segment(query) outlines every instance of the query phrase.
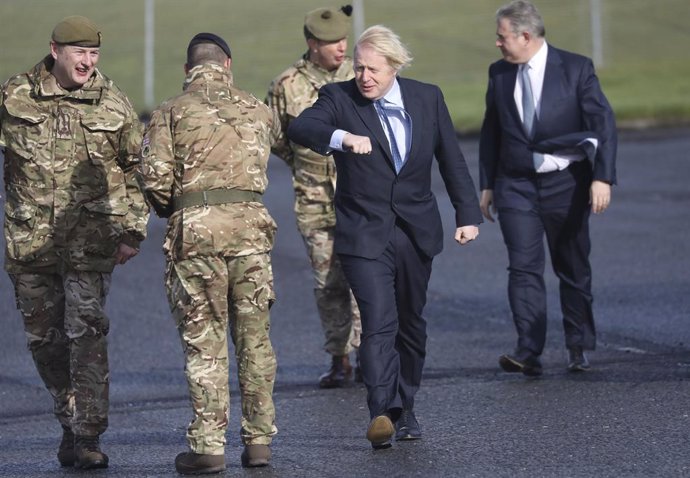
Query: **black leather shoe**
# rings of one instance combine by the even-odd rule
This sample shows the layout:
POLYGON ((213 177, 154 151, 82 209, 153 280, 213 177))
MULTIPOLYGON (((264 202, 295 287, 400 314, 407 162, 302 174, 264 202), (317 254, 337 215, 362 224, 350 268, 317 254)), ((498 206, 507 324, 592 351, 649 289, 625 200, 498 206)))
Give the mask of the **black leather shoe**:
POLYGON ((374 449, 383 449, 391 447, 392 443, 391 441, 395 431, 394 426, 390 418, 387 414, 374 417, 369 424, 366 436, 374 449))
POLYGON ((522 358, 514 355, 504 354, 499 359, 499 365, 505 372, 514 373, 520 372, 527 376, 534 377, 542 375, 543 371, 541 363, 538 357, 531 355, 522 358))
POLYGON ((590 365, 582 347, 569 347, 568 350, 568 371, 573 372, 579 372, 586 371, 590 369, 590 365))
POLYGON ((399 418, 395 424, 396 432, 395 438, 397 441, 404 440, 414 440, 421 439, 422 437, 421 429, 413 411, 409 410, 403 409, 399 418))

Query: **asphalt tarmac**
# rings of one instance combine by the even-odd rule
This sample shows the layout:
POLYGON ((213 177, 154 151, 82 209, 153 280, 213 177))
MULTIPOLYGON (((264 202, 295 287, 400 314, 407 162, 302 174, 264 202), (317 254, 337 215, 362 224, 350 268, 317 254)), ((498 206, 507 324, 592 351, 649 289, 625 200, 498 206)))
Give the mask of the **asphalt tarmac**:
MULTIPOLYGON (((446 248, 435 260, 426 312, 428 323, 428 357, 416 410, 424 435, 421 441, 397 443, 389 450, 373 451, 364 437, 368 420, 364 387, 356 383, 339 390, 319 390, 316 378, 329 366, 312 295, 312 281, 304 247, 295 227, 289 169, 272 157, 266 204, 280 227, 273 256, 277 301, 272 311, 272 339, 280 365, 274 394, 279 432, 272 443, 273 461, 269 468, 247 470, 240 467, 239 408, 237 384, 233 369, 230 425, 226 450, 227 476, 268 477, 690 477, 690 130, 680 129, 621 135, 618 158, 619 185, 614 188, 611 208, 591 220, 594 306, 599 336, 598 349, 589 356, 594 370, 580 374, 567 374, 556 283, 552 271, 546 270, 550 319, 543 378, 534 380, 499 370, 497 356, 514 348, 515 334, 507 304, 507 257, 497 224, 482 224, 478 240, 462 248, 453 242, 452 210, 438 175, 433 182, 445 223, 446 248)), ((153 218, 140 255, 115 272, 108 307, 110 318, 111 404, 110 427, 102 437, 103 450, 110 455, 110 468, 89 473, 60 467, 55 457, 61 429, 51 414, 51 401, 33 367, 7 275, 0 272, 0 316, 3 326, 0 336, 0 477, 54 477, 67 476, 158 477, 177 476, 172 460, 185 448, 184 431, 191 416, 183 370, 182 351, 166 302, 162 281, 164 259, 161 250, 164 222, 153 218)), ((477 140, 471 137, 460 141, 475 179, 477 172, 477 140)))

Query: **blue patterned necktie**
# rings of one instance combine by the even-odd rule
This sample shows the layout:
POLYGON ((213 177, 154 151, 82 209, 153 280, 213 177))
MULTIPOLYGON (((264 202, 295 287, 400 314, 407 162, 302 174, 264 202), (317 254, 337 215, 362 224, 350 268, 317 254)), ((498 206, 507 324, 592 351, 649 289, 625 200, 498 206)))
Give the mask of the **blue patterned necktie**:
POLYGON ((390 104, 386 104, 383 98, 376 101, 375 103, 383 119, 389 134, 389 140, 391 151, 393 157, 396 173, 399 173, 404 161, 398 147, 394 131, 388 117, 388 110, 394 110, 400 112, 404 120, 407 121, 407 114, 403 108, 390 104))
MULTIPOLYGON (((535 110, 535 103, 529 74, 530 64, 525 64, 521 66, 522 96, 523 118, 523 124, 528 137, 531 139, 534 135, 534 125, 536 117, 535 110)), ((534 152, 532 153, 535 170, 538 170, 544 160, 543 154, 534 152)))

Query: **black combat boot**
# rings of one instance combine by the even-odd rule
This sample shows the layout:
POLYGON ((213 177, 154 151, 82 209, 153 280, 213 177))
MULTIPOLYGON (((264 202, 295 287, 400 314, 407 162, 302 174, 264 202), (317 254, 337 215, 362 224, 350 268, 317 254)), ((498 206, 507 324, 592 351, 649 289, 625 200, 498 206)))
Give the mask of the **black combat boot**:
POLYGON ((57 457, 61 466, 73 466, 75 462, 75 437, 71 429, 64 426, 62 426, 63 432, 62 439, 59 446, 57 457))
POLYGON ((223 472, 226 468, 224 455, 219 455, 199 454, 192 452, 184 452, 177 455, 175 462, 176 471, 181 474, 193 475, 217 473, 223 472))
POLYGON ((243 467, 261 467, 270 465, 271 455, 271 451, 269 445, 255 444, 253 445, 246 445, 241 456, 241 463, 243 467))
POLYGON ((319 388, 338 388, 343 386, 345 382, 351 378, 352 372, 352 367, 351 367, 348 355, 344 355, 340 356, 333 356, 331 368, 319 378, 319 388))
POLYGON ((77 435, 75 438, 75 443, 74 447, 75 451, 75 458, 74 467, 80 469, 108 468, 108 456, 101 452, 99 444, 99 436, 91 436, 77 435))

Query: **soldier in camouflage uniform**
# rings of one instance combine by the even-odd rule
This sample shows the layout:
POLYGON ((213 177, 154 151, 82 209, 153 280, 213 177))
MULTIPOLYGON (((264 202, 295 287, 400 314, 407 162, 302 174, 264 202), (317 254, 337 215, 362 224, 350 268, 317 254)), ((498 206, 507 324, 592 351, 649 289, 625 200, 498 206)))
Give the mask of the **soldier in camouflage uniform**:
POLYGON ((164 250, 167 259, 166 286, 170 306, 182 341, 193 414, 186 436, 191 452, 180 453, 175 461, 177 471, 184 474, 213 473, 225 470, 224 449, 229 407, 227 331, 229 327, 235 350, 241 399, 241 437, 245 446, 241 459, 243 466, 264 466, 270 462, 269 445, 277 431, 272 394, 276 371, 276 360, 269 337, 269 308, 275 300, 270 255, 277 226, 261 201, 267 184, 266 170, 271 146, 279 132, 279 121, 270 109, 251 95, 234 86, 230 69, 231 53, 225 41, 213 34, 203 33, 195 36, 188 46, 184 92, 162 104, 153 114, 142 143, 140 177, 145 193, 159 216, 169 218, 164 250))
POLYGON ((29 72, 12 77, 0 89, 0 143, 4 148, 4 174, 6 193, 4 232, 6 241, 5 267, 15 287, 17 305, 23 317, 30 350, 40 376, 53 397, 55 414, 64 431, 57 457, 62 465, 80 468, 99 468, 108 466, 108 457, 100 451, 99 438, 108 425, 108 406, 109 374, 106 336, 110 327, 104 308, 114 266, 126 262, 137 253, 139 244, 145 237, 148 209, 134 174, 141 137, 141 126, 127 97, 95 67, 98 60, 101 35, 97 27, 87 18, 75 16, 62 20, 53 31, 49 54, 29 72))
MULTIPOLYGON (((339 9, 321 8, 308 12, 305 18, 304 33, 309 49, 296 63, 273 80, 266 101, 279 115, 281 122, 281 135, 272 150, 292 168, 297 223, 309 255, 315 281, 315 295, 317 308, 325 335, 325 349, 332 357, 331 368, 318 379, 321 388, 341 387, 352 374, 348 353, 359 346, 361 327, 359 311, 333 249, 335 214, 333 203, 336 180, 336 172, 332 156, 323 156, 288 140, 285 134, 291 120, 316 101, 319 89, 325 84, 352 79, 354 75, 352 59, 345 55, 352 7, 346 6, 339 9)), ((355 378, 361 382, 358 366, 355 370, 355 378)))

